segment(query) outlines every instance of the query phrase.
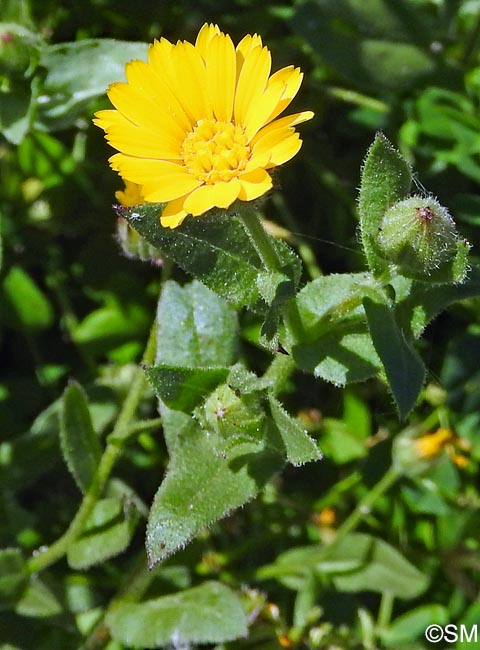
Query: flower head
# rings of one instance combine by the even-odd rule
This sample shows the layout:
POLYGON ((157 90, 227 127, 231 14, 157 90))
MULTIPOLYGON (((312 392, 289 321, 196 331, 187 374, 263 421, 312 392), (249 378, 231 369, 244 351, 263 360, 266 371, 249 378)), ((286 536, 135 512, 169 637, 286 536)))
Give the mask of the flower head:
POLYGON ((272 180, 268 171, 292 158, 300 150, 301 140, 293 127, 313 117, 311 110, 278 119, 298 92, 303 76, 299 69, 289 65, 271 75, 271 56, 258 35, 246 35, 235 48, 230 37, 219 30, 218 26, 205 24, 201 29, 194 45, 184 41, 173 44, 163 38, 149 46, 148 62, 134 60, 126 65, 126 83, 113 83, 108 90, 108 97, 116 109, 98 111, 94 122, 105 131, 107 140, 118 152, 110 158, 110 165, 123 179, 140 185, 144 202, 165 202, 161 220, 163 226, 174 228, 188 215, 199 216, 214 207, 227 208, 236 200, 248 201, 258 198, 271 188, 272 180))
POLYGON ((467 439, 459 437, 451 428, 441 427, 434 431, 419 436, 415 429, 407 430, 397 437, 394 444, 394 460, 398 468, 407 475, 414 476, 423 474, 445 454, 456 466, 463 470, 468 464, 468 454, 471 449, 471 444, 467 439))

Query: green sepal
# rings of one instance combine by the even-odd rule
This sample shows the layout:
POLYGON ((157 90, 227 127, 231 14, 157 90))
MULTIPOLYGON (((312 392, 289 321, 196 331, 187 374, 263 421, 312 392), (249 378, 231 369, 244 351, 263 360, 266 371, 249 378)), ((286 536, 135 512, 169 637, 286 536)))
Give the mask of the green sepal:
POLYGON ((373 143, 369 149, 363 165, 358 207, 359 212, 361 241, 368 265, 374 276, 379 276, 388 269, 388 263, 384 258, 378 244, 379 230, 385 211, 397 202, 407 197, 410 190, 412 179, 411 167, 403 157, 382 133, 378 133, 373 143))
POLYGON ((67 465, 79 488, 84 493, 88 490, 96 471, 102 452, 98 437, 94 430, 90 414, 87 396, 78 382, 71 381, 64 392, 61 406, 60 423, 60 439, 62 452, 67 465))

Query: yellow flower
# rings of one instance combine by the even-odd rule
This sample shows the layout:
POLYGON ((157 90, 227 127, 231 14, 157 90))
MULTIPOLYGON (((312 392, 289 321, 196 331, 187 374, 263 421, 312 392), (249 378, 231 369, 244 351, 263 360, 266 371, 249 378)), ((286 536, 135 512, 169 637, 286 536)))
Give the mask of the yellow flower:
POLYGON ((471 446, 468 440, 459 437, 450 429, 445 427, 441 427, 436 431, 419 437, 415 442, 416 446, 416 450, 421 459, 434 459, 445 449, 452 462, 462 469, 467 466, 469 460, 465 456, 457 452, 458 449, 465 452, 470 451, 471 446))
POLYGON ((123 207, 131 207, 145 203, 143 195, 141 186, 128 180, 124 180, 125 186, 124 190, 120 190, 115 193, 115 197, 123 207))
POLYGON ((271 56, 258 35, 246 35, 235 48, 230 37, 222 33, 218 26, 205 24, 201 29, 194 45, 184 41, 173 44, 163 38, 149 46, 148 63, 136 60, 126 64, 126 83, 113 83, 108 90, 108 96, 116 110, 100 110, 93 121, 105 131, 107 140, 118 152, 110 158, 111 167, 125 180, 139 184, 145 202, 166 202, 161 219, 162 226, 176 228, 188 215, 199 216, 214 207, 227 208, 236 200, 248 201, 258 198, 271 188, 272 180, 268 171, 292 158, 302 145, 294 126, 313 117, 313 112, 307 111, 277 119, 297 94, 303 77, 299 69, 289 65, 271 75, 271 56))

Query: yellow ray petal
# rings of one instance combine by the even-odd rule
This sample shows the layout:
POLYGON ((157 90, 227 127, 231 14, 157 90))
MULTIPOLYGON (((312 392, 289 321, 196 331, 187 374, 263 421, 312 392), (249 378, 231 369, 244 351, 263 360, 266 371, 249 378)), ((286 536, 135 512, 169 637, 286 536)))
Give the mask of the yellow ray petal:
POLYGON ((208 46, 213 37, 216 35, 222 34, 218 26, 219 25, 205 23, 200 30, 197 36, 195 44, 196 49, 198 50, 203 58, 206 59, 208 46))
POLYGON ((162 226, 167 227, 174 228, 181 224, 187 215, 187 213, 184 207, 184 202, 187 195, 186 195, 167 203, 164 207, 161 217, 161 222, 162 226))
POLYGON ((284 91, 281 100, 266 122, 267 123, 273 120, 287 108, 298 92, 303 79, 303 75, 299 68, 293 68, 293 66, 289 66, 278 71, 270 77, 269 84, 284 83, 285 85, 284 91))
POLYGON ((191 193, 186 199, 184 205, 185 210, 194 216, 201 215, 213 207, 226 208, 230 206, 237 198, 241 188, 239 180, 235 178, 227 182, 220 182, 213 185, 204 185, 191 192, 191 193))
POLYGON ((179 101, 175 96, 167 82, 167 76, 164 69, 161 75, 157 74, 155 66, 150 63, 148 64, 141 61, 134 61, 126 65, 126 73, 127 79, 130 85, 139 89, 143 94, 151 99, 158 108, 159 112, 169 115, 185 133, 190 131, 192 127, 192 123, 188 118, 179 101))
POLYGON ((252 167, 257 156, 263 163, 268 155, 268 161, 263 165, 266 169, 279 165, 288 160, 296 154, 300 148, 301 144, 299 134, 290 127, 275 130, 267 133, 259 140, 255 146, 252 158, 252 167))
POLYGON ((276 109, 283 95, 285 89, 285 85, 281 83, 277 83, 267 87, 264 93, 257 98, 256 101, 250 103, 244 118, 245 134, 249 143, 254 136, 267 122, 269 117, 276 109))
POLYGON ((167 134, 171 137, 176 139, 180 146, 185 136, 185 132, 172 116, 162 111, 156 103, 134 87, 124 83, 116 83, 111 85, 108 91, 108 96, 113 105, 128 119, 136 125, 145 127, 156 132, 161 136, 167 134))
POLYGON ((205 64, 200 54, 193 45, 187 42, 179 42, 172 50, 171 54, 172 66, 176 73, 176 77, 171 79, 175 95, 180 102, 185 112, 193 124, 202 119, 209 119, 213 117, 213 110, 206 93, 206 77, 205 64))
POLYGON ((201 183, 190 175, 185 168, 172 162, 135 158, 119 153, 110 158, 111 167, 120 174, 123 178, 139 184, 143 186, 142 192, 146 202, 163 202, 172 200, 184 195, 198 187, 201 183))
POLYGON ((238 44, 236 48, 237 70, 237 81, 246 57, 250 51, 257 47, 261 47, 263 46, 261 37, 255 33, 254 35, 246 35, 238 44))
POLYGON ((111 109, 104 109, 94 113, 95 118, 91 120, 95 125, 102 128, 105 132, 110 124, 114 123, 118 115, 118 111, 111 109))
POLYGON ((270 123, 261 129, 255 136, 250 144, 251 147, 256 147, 257 143, 266 135, 271 132, 288 127, 293 127, 305 121, 311 120, 315 114, 311 111, 303 111, 303 112, 283 117, 270 123))
POLYGON ((212 103, 215 116, 219 121, 230 122, 232 117, 236 83, 236 59, 234 46, 230 37, 223 34, 219 34, 212 37, 205 49, 207 88, 208 95, 212 103))
POLYGON ((107 116, 106 137, 109 144, 120 152, 133 156, 144 158, 149 158, 173 160, 181 160, 180 144, 178 139, 172 137, 169 132, 160 135, 158 131, 153 131, 143 127, 136 126, 117 111, 113 111, 113 115, 107 116))
POLYGON ((245 125, 245 117, 251 104, 255 103, 264 91, 269 77, 271 66, 271 55, 267 48, 256 47, 247 54, 238 79, 234 110, 236 124, 241 125, 245 125))
POLYGON ((246 201, 253 200, 261 196, 272 188, 272 180, 269 174, 263 169, 256 169, 254 171, 242 174, 239 178, 241 189, 238 198, 241 200, 246 201))

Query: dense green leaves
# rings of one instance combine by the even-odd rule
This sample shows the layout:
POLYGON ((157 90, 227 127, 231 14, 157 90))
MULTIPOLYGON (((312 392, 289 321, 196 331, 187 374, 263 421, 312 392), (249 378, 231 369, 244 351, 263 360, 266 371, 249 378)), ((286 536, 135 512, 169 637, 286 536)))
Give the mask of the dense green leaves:
POLYGON ((113 608, 107 616, 107 624, 114 639, 135 648, 163 646, 172 643, 178 644, 201 643, 220 643, 245 636, 247 632, 247 620, 238 597, 232 590, 220 583, 214 581, 171 595, 138 603, 122 603, 113 608))
MULTIPOLYGON (((478 0, 303 0, 293 3, 216 2, 216 21, 237 42, 253 25, 272 52, 272 71, 292 64, 304 71, 303 83, 289 113, 312 109, 316 118, 298 128, 303 144, 299 156, 273 173, 273 189, 258 201, 238 202, 232 212, 218 210, 168 231, 159 224, 161 205, 118 210, 127 216, 117 229, 110 207, 122 182, 107 165, 113 150, 90 120, 98 109, 110 108, 105 87, 125 80, 124 62, 147 57, 147 43, 156 38, 193 40, 204 18, 186 2, 164 3, 157 17, 140 2, 133 22, 116 0, 86 0, 63 10, 55 0, 2 0, 0 35, 0 225, 3 252, 0 282, 0 546, 0 632, 2 650, 69 648, 176 648, 215 646, 217 650, 290 647, 420 650, 429 623, 474 626, 479 618, 478 465, 480 457, 479 321, 479 116, 478 0), (434 194, 457 222, 456 249, 443 240, 445 232, 420 221, 419 245, 429 233, 426 276, 385 239, 403 233, 407 248, 413 237, 396 223, 386 230, 384 213, 410 193, 411 163, 415 171, 412 190, 430 206, 434 194), (129 224, 145 230, 141 263, 121 241, 121 231, 140 237, 129 224), (423 472, 396 474, 402 449, 423 472), (157 323, 139 370, 159 291, 157 323), (363 167, 359 207, 355 201, 366 146, 381 129, 372 146, 363 167), (145 555, 145 521, 151 562, 159 565, 149 571, 145 555), (390 394, 407 417, 399 422, 390 394), (443 309, 457 303, 432 326, 428 325, 443 309), (297 248, 305 267, 284 242, 297 248), (70 473, 88 497, 79 495, 70 473)), ((136 108, 144 105, 153 86, 156 115, 165 110, 164 65, 149 77, 142 65, 130 67, 129 80, 143 81, 136 108)))

